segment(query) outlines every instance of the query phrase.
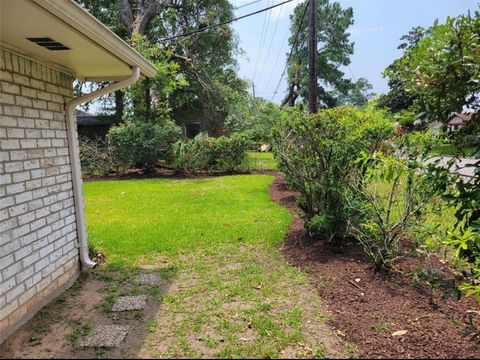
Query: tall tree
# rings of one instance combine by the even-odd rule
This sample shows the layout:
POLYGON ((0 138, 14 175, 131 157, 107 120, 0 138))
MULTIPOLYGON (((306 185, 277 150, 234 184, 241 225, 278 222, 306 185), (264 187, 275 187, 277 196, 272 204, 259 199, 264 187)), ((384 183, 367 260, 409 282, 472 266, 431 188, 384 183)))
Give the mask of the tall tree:
POLYGON ((366 78, 360 78, 353 83, 351 87, 345 95, 339 92, 334 94, 339 105, 344 105, 365 106, 368 102, 374 95, 372 91, 373 87, 366 78))
MULTIPOLYGON (((344 78, 344 73, 340 68, 350 63, 350 56, 353 52, 353 44, 349 39, 348 27, 353 23, 353 12, 352 8, 343 9, 338 2, 326 0, 318 0, 316 12, 317 20, 317 36, 318 102, 320 107, 330 107, 336 105, 335 92, 346 94, 351 87, 351 81, 344 78)), ((292 54, 288 62, 288 92, 281 105, 293 106, 298 98, 308 103, 308 48, 306 40, 308 31, 306 18, 304 16, 306 3, 302 2, 297 5, 291 19, 289 44, 293 47, 292 54)))
MULTIPOLYGON (((164 92, 165 84, 158 79, 146 80, 134 87, 133 98, 137 116, 143 118, 154 118, 157 114, 156 108, 160 104, 165 108, 203 113, 212 127, 217 127, 226 115, 229 101, 225 87, 245 91, 247 85, 237 77, 234 70, 236 65, 235 57, 238 47, 238 42, 231 28, 227 25, 215 28, 190 36, 180 35, 203 28, 215 23, 227 21, 233 18, 233 7, 227 0, 204 0, 200 1, 186 0, 77 0, 123 39, 140 48, 145 56, 165 69, 170 69, 182 86, 168 86, 169 92, 164 92)), ((116 104, 127 103, 118 93, 116 97, 116 104)), ((168 71, 163 74, 165 79, 168 71)))
MULTIPOLYGON (((413 105, 414 98, 413 95, 407 92, 405 81, 400 78, 398 71, 399 71, 398 66, 395 62, 393 64, 389 65, 384 73, 384 77, 388 77, 388 85, 390 89, 388 93, 381 96, 378 103, 379 107, 387 108, 394 113, 407 109, 413 105)), ((422 27, 418 26, 413 28, 399 39, 403 42, 396 48, 404 50, 404 52, 408 51, 415 47, 422 38, 426 35, 428 31, 422 27)))

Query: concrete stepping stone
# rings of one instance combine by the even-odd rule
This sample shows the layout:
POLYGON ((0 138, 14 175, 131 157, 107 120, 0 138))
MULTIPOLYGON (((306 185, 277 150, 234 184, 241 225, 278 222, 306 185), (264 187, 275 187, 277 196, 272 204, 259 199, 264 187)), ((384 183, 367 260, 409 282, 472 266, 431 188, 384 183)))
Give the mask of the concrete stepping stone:
POLYGON ((110 348, 118 346, 121 344, 128 332, 130 326, 114 325, 101 325, 93 329, 95 330, 80 344, 83 347, 101 347, 110 348))
POLYGON ((144 308, 146 304, 146 295, 141 295, 137 296, 127 296, 119 297, 115 303, 112 308, 112 311, 117 312, 133 310, 139 310, 144 308))
POLYGON ((140 285, 147 285, 152 286, 159 285, 163 285, 167 282, 164 280, 159 276, 155 274, 140 274, 135 277, 135 282, 140 285))

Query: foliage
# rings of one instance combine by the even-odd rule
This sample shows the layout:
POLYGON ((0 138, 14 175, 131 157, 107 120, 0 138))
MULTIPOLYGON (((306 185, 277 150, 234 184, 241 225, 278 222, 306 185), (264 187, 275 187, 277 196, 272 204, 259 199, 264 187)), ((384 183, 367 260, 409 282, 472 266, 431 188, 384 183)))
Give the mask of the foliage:
POLYGON ((361 201, 356 200, 352 205, 358 212, 358 221, 349 221, 349 230, 361 243, 367 255, 372 258, 377 268, 389 269, 393 261, 399 253, 399 242, 413 226, 425 220, 427 206, 438 189, 426 174, 425 158, 433 146, 429 133, 405 134, 394 151, 395 155, 387 155, 380 151, 371 155, 365 154, 358 160, 362 165, 363 177, 354 178, 350 185, 354 193, 361 201))
POLYGON ((86 174, 105 176, 112 172, 118 172, 121 165, 121 163, 113 153, 107 142, 99 138, 94 140, 84 137, 80 137, 79 141, 80 159, 82 172, 86 174))
POLYGON ((238 98, 232 103, 231 108, 225 122, 225 127, 232 132, 244 134, 247 140, 253 145, 253 149, 258 150, 261 144, 271 143, 272 139, 272 129, 273 125, 280 117, 281 110, 277 105, 260 98, 253 98, 248 94, 238 98))
MULTIPOLYGON (((433 120, 447 121, 451 112, 460 111, 466 106, 476 110, 480 107, 480 17, 477 11, 476 16, 464 15, 454 18, 448 17, 444 25, 437 22, 429 29, 428 33, 413 46, 407 49, 403 56, 394 63, 396 70, 396 76, 404 82, 406 91, 414 96, 414 105, 418 112, 425 112, 426 116, 433 120)), ((392 69, 387 69, 386 74, 393 74, 392 69)))
POLYGON ((233 171, 240 165, 246 156, 246 142, 244 138, 240 136, 234 136, 228 137, 222 136, 217 138, 209 137, 206 133, 201 133, 192 140, 179 141, 173 145, 173 166, 176 171, 180 173, 193 173, 203 171, 233 171))
POLYGON ((124 165, 129 166, 135 165, 147 171, 152 171, 159 160, 170 160, 172 155, 171 150, 172 144, 178 140, 182 133, 181 128, 170 121, 167 121, 162 124, 156 124, 149 122, 129 122, 111 128, 107 136, 110 145, 113 153, 121 160, 124 165))
MULTIPOLYGON (((395 62, 388 66, 383 75, 388 78, 388 85, 390 89, 388 93, 380 96, 378 104, 379 108, 385 108, 394 113, 404 110, 406 110, 413 105, 413 101, 414 97, 406 91, 404 79, 403 81, 398 73, 398 67, 395 62)), ((400 40, 404 41, 397 48, 406 51, 411 49, 424 37, 427 32, 423 27, 415 27, 407 34, 402 36, 400 40)))
MULTIPOLYGON (((444 23, 435 22, 426 35, 413 46, 406 51, 402 58, 396 61, 397 75, 405 84, 406 90, 415 97, 413 106, 417 112, 423 113, 426 119, 446 122, 452 112, 460 112, 467 106, 474 112, 480 110, 480 12, 476 11, 474 15, 469 14, 456 17, 448 17, 444 23)), ((438 168, 432 176, 443 185, 443 196, 456 210, 456 229, 450 233, 447 243, 453 246, 459 259, 467 262, 471 266, 470 273, 473 282, 462 287, 469 293, 480 294, 480 285, 474 281, 479 275, 480 253, 478 249, 478 223, 480 219, 480 162, 475 165, 477 176, 469 181, 443 176, 438 168)), ((480 120, 478 114, 472 120, 469 131, 473 134, 478 133, 480 120)), ((459 147, 464 141, 460 141, 455 143, 459 147)), ((448 166, 454 166, 453 158, 448 166)), ((459 132, 459 136, 463 136, 464 132, 459 132)))
POLYGON ((228 0, 181 1, 133 0, 76 0, 120 37, 131 44, 158 68, 158 75, 153 79, 145 79, 139 82, 124 96, 119 91, 115 95, 115 107, 118 114, 123 107, 141 121, 153 121, 172 112, 175 117, 182 110, 202 115, 205 120, 205 129, 212 133, 218 132, 228 111, 232 91, 246 92, 246 82, 239 79, 235 72, 236 61, 235 56, 238 52, 238 41, 230 25, 226 24, 191 36, 178 36, 204 28, 208 25, 225 22, 233 18, 233 9, 228 0))
POLYGON ((337 99, 337 104, 344 105, 365 106, 374 95, 372 92, 373 86, 369 83, 367 79, 363 78, 359 78, 356 82, 352 83, 352 85, 348 92, 344 94, 338 91, 334 91, 335 96, 337 99))
POLYGON ((296 110, 287 111, 274 131, 274 150, 280 169, 285 173, 288 183, 301 194, 299 202, 307 220, 306 224, 311 233, 323 233, 331 239, 346 234, 347 221, 351 216, 351 208, 346 201, 351 198, 351 191, 349 186, 352 176, 356 176, 358 167, 356 160, 360 152, 372 153, 381 148, 384 141, 392 134, 393 128, 382 112, 369 108, 362 111, 353 107, 341 107, 319 111, 319 113, 307 116, 296 110))
MULTIPOLYGON (((350 64, 350 56, 353 52, 353 43, 349 41, 348 27, 353 23, 353 12, 352 8, 343 9, 337 1, 319 0, 317 4, 317 37, 318 101, 320 107, 332 107, 338 104, 335 96, 339 93, 346 94, 351 87, 351 82, 345 78, 341 67, 350 64)), ((291 21, 289 43, 291 47, 295 44, 292 54, 288 62, 288 92, 281 104, 293 106, 299 97, 308 104, 308 43, 307 39, 308 29, 307 16, 304 17, 306 2, 302 1, 295 8, 291 21), (294 42, 298 32, 298 40, 294 42)))

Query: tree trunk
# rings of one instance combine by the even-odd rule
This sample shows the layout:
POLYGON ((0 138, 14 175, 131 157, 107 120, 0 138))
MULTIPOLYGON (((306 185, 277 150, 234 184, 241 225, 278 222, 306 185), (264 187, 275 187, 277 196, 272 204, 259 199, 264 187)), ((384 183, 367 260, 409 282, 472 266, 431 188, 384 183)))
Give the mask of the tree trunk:
POLYGON ((116 122, 120 122, 123 120, 124 108, 124 93, 120 90, 116 91, 115 90, 114 96, 115 94, 115 114, 116 122))

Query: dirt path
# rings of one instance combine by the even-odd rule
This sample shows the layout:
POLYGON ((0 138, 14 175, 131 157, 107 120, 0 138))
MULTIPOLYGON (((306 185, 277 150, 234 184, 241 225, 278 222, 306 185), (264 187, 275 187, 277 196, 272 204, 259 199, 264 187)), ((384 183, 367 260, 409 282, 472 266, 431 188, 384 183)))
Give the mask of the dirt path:
POLYGON ((415 272, 421 275, 425 269, 433 269, 438 274, 443 274, 445 280, 451 279, 452 275, 448 268, 436 258, 431 259, 432 268, 428 268, 426 262, 417 257, 405 258, 397 265, 404 274, 398 273, 389 277, 374 272, 369 262, 358 245, 354 243, 345 244, 342 248, 334 248, 322 241, 309 238, 299 217, 295 203, 295 193, 288 190, 282 177, 278 175, 270 187, 270 193, 273 200, 289 209, 295 218, 290 227, 284 243, 281 248, 289 262, 308 273, 309 279, 315 286, 327 309, 334 317, 329 321, 331 328, 348 341, 356 345, 359 357, 369 358, 480 358, 480 343, 476 340, 472 340, 472 330, 480 331, 479 307, 473 298, 463 298, 459 301, 450 297, 443 298, 447 293, 439 290, 435 291, 434 304, 430 304, 430 292, 422 285, 414 284, 411 275, 415 272))

